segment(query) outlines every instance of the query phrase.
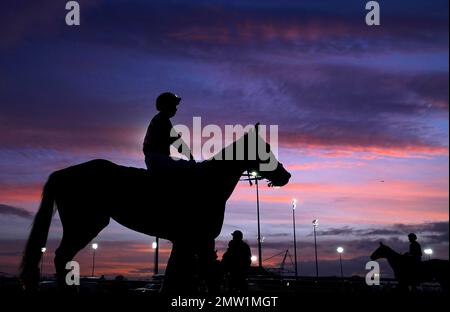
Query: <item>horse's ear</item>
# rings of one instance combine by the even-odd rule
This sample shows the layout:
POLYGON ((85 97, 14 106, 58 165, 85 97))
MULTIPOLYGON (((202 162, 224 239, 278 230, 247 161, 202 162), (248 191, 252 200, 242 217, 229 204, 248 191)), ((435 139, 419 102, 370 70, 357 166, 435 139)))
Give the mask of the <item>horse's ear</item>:
POLYGON ((379 242, 380 246, 384 246, 383 242, 379 241, 381 242, 379 242))

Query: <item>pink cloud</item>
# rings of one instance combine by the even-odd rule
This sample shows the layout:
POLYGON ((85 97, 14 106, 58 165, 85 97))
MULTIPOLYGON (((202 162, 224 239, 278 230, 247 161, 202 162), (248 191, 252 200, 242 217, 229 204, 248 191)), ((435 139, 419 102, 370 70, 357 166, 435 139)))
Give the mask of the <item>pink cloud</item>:
POLYGON ((309 171, 325 169, 346 169, 365 166, 366 164, 361 161, 350 162, 342 161, 323 161, 319 162, 312 162, 296 164, 289 164, 285 166, 288 171, 309 171))
POLYGON ((16 202, 31 202, 40 200, 42 192, 42 188, 45 182, 44 180, 42 183, 32 184, 24 184, 14 185, 6 184, 0 185, 0 197, 3 203, 16 202))
POLYGON ((246 19, 244 20, 228 21, 213 25, 203 26, 192 26, 182 30, 174 31, 168 35, 174 39, 184 41, 198 41, 219 44, 242 43, 255 41, 264 42, 275 40, 293 41, 300 40, 316 40, 329 37, 340 37, 347 36, 350 32, 354 33, 359 31, 348 23, 339 20, 317 21, 312 20, 308 21, 281 20, 263 21, 256 19, 246 19))
MULTIPOLYGON (((372 182, 350 183, 346 182, 336 183, 317 182, 313 183, 293 182, 280 189, 272 189, 261 186, 260 191, 260 200, 262 204, 271 204, 265 208, 266 216, 265 222, 269 224, 280 224, 280 211, 277 206, 288 207, 293 197, 300 200, 298 207, 300 212, 308 219, 318 216, 327 223, 353 224, 369 224, 373 223, 390 224, 397 222, 418 222, 447 220, 449 216, 448 211, 448 183, 444 181, 424 182, 392 180, 383 182, 372 182)), ((245 202, 255 202, 255 190, 246 184, 241 184, 231 198, 234 203, 245 202)), ((285 215, 285 222, 289 222, 285 215)))
POLYGON ((394 158, 430 158, 436 156, 449 156, 449 146, 437 146, 420 144, 410 145, 401 143, 395 146, 370 145, 370 141, 367 141, 368 146, 363 146, 359 141, 354 144, 336 142, 334 145, 328 138, 322 137, 315 137, 310 135, 292 134, 284 134, 280 136, 280 146, 285 148, 297 150, 311 156, 316 156, 338 158, 336 157, 357 158, 370 160, 389 157, 394 158))

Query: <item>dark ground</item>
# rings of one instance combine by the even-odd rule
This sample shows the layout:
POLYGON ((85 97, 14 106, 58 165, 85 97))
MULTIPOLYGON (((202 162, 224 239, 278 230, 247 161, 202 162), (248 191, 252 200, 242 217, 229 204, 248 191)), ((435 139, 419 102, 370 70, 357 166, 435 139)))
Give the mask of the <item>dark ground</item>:
MULTIPOLYGON (((103 280, 88 278, 82 279, 79 291, 71 294, 63 294, 57 291, 53 282, 49 281, 43 283, 40 291, 35 293, 24 293, 21 289, 17 279, 12 277, 8 278, 4 277, 0 279, 0 298, 2 305, 18 310, 28 307, 50 310, 61 311, 103 311, 111 309, 128 311, 199 311, 199 307, 176 307, 171 304, 178 299, 205 299, 205 305, 200 311, 299 311, 303 310, 368 311, 430 311, 443 310, 448 304, 448 291, 443 291, 437 284, 426 284, 414 291, 404 293, 397 290, 395 280, 384 280, 380 286, 367 286, 362 278, 358 277, 341 279, 336 277, 322 278, 317 282, 312 278, 302 277, 298 281, 262 276, 255 276, 249 279, 249 292, 245 294, 231 294, 224 291, 213 296, 197 295, 163 295, 157 290, 160 279, 149 281, 131 281, 123 279, 111 280, 103 280), (266 306, 253 306, 251 300, 256 301, 261 297, 278 297, 275 299, 265 298, 266 306), (244 298, 243 307, 228 300, 239 297, 244 298), (149 288, 144 288, 148 283, 152 283, 149 288), (246 297, 250 298, 246 304, 246 297)), ((1 311, 14 311, 9 308, 1 311)))

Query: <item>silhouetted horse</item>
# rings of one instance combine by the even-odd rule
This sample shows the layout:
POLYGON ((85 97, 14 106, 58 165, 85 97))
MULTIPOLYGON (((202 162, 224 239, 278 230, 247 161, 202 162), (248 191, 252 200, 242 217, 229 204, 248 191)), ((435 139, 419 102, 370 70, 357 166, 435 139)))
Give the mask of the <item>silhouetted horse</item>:
POLYGON ((447 289, 449 278, 449 261, 447 260, 434 259, 415 263, 410 257, 398 253, 387 246, 380 242, 380 246, 371 254, 371 260, 376 260, 382 258, 386 258, 392 269, 401 289, 405 289, 411 286, 416 286, 423 282, 429 282, 434 281, 439 283, 443 289, 447 289))
POLYGON ((66 272, 65 265, 109 224, 110 218, 129 228, 142 233, 167 239, 174 243, 166 274, 165 287, 170 290, 183 289, 192 289, 191 281, 196 273, 193 266, 203 268, 203 276, 213 276, 208 271, 215 261, 214 240, 220 233, 223 223, 226 202, 231 195, 243 173, 250 170, 255 170, 275 186, 282 186, 288 183, 291 176, 276 159, 270 149, 270 145, 252 130, 237 141, 223 149, 218 155, 222 156, 220 161, 215 157, 200 163, 194 163, 188 168, 177 171, 149 170, 120 166, 106 160, 94 160, 53 172, 44 187, 41 204, 35 218, 22 261, 21 277, 25 287, 33 288, 38 283, 39 271, 38 265, 41 258, 41 247, 45 246, 55 205, 59 213, 63 229, 63 235, 59 246, 56 251, 54 260, 59 284, 63 286, 66 272), (249 137, 254 138, 259 148, 264 147, 275 162, 275 169, 271 171, 259 171, 259 165, 268 162, 252 156, 251 147, 255 145, 249 137), (241 160, 224 160, 226 155, 235 155, 237 147, 244 148, 245 152, 241 160))

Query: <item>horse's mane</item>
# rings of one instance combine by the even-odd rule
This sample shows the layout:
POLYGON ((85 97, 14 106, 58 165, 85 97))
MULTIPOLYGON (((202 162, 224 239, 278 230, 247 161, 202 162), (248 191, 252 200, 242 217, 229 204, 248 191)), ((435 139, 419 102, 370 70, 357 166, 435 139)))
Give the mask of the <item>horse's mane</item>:
POLYGON ((232 150, 233 152, 236 150, 235 146, 236 146, 242 142, 244 141, 245 144, 245 139, 247 138, 249 133, 247 132, 240 137, 223 148, 215 154, 209 158, 204 161, 208 161, 215 160, 219 159, 224 160, 227 153, 227 151, 232 150))

